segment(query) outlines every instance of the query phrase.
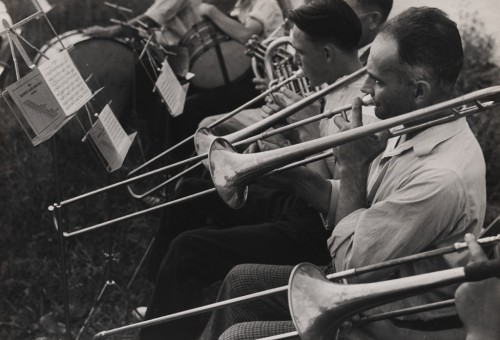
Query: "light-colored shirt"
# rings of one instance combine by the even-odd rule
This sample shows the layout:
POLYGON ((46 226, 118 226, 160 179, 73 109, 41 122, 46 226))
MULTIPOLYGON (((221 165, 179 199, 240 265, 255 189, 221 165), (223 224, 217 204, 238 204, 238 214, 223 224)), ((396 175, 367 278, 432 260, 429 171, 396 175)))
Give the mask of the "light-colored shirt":
MULTIPOLYGON (((449 245, 463 240, 464 235, 469 232, 478 235, 483 224, 486 203, 485 164, 481 149, 464 118, 456 121, 429 128, 396 146, 396 140, 392 140, 385 151, 372 162, 367 181, 367 208, 357 209, 336 225, 328 242, 335 270, 339 271, 385 261, 420 252, 449 245)), ((468 259, 466 252, 406 264, 370 277, 370 281, 415 275, 465 265, 468 259)), ((393 310, 452 298, 456 286, 449 286, 414 297, 409 298, 381 307, 378 311, 393 310)), ((450 315, 450 309, 419 314, 419 318, 426 319, 441 315, 450 315)), ((337 196, 332 202, 343 199, 337 196)), ((336 188, 334 195, 339 194, 336 188)))
POLYGON ((188 33, 192 26, 202 20, 198 10, 201 0, 157 0, 148 8, 144 14, 152 19, 162 27, 162 31, 157 33, 156 37, 158 42, 167 45, 175 45, 188 33))
MULTIPOLYGON (((162 27, 162 31, 156 37, 160 43, 167 45, 176 45, 189 31, 193 25, 202 21, 198 8, 202 0, 157 0, 146 10, 145 14, 156 22, 162 27)), ((263 27, 263 32, 262 37, 264 38, 280 26, 283 21, 281 9, 275 0, 259 0, 243 1, 239 0, 236 4, 231 13, 240 23, 245 24, 248 19, 252 18, 260 22, 263 27)))
MULTIPOLYGON (((261 36, 261 38, 265 38, 275 31, 283 22, 283 14, 276 0, 238 0, 230 14, 231 17, 237 18, 239 22, 245 25, 249 19, 253 19, 257 21, 262 25, 263 29, 261 36)), ((280 37, 282 34, 278 34, 280 37)))

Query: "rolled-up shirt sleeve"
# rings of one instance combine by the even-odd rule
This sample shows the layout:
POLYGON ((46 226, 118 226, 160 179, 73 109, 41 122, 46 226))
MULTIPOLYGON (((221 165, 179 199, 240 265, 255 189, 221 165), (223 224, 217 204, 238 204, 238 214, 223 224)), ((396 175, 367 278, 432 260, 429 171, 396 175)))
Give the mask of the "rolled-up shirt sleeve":
POLYGON ((327 230, 330 230, 334 228, 335 224, 335 215, 338 201, 338 197, 339 187, 340 183, 339 180, 329 180, 331 186, 331 190, 330 201, 328 207, 328 211, 326 215, 321 213, 321 217, 323 221, 324 225, 327 230))
MULTIPOLYGON (((340 221, 334 229, 328 243, 334 267, 338 271, 372 264, 420 252, 430 245, 438 243, 454 234, 461 235, 472 230, 465 230, 470 223, 467 202, 462 185, 453 172, 446 170, 439 171, 435 169, 431 171, 422 171, 409 177, 405 183, 401 183, 396 190, 383 199, 374 203, 371 207, 356 210, 340 221)), ((384 277, 387 272, 372 277, 375 279, 384 277)))

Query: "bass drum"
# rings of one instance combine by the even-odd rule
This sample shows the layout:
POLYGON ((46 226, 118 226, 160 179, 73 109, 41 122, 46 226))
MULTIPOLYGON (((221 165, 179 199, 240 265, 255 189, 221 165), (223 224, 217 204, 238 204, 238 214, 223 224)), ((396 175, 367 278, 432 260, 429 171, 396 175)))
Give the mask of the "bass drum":
POLYGON ((210 21, 201 21, 193 26, 185 35, 180 42, 180 46, 184 46, 188 49, 190 57, 190 71, 196 75, 191 81, 192 84, 199 88, 205 89, 214 88, 229 84, 245 75, 249 69, 251 64, 250 58, 245 55, 246 47, 242 44, 232 39, 224 33, 210 21))
MULTIPOLYGON (((89 83, 91 89, 94 91, 100 87, 104 87, 104 93, 107 100, 111 101, 111 108, 115 114, 119 119, 130 114, 132 94, 134 90, 135 72, 138 58, 128 45, 120 41, 113 39, 91 37, 78 31, 69 31, 59 36, 61 41, 66 48, 73 46, 68 51, 74 63, 85 80, 92 74, 94 79, 89 83)), ((41 52, 49 58, 50 58, 62 51, 62 47, 56 36, 41 48, 41 52)), ((35 59, 36 66, 42 64, 46 59, 39 55, 35 59)))
MULTIPOLYGON (((160 97, 153 91, 153 81, 149 76, 154 73, 149 62, 139 62, 138 57, 132 48, 127 42, 116 39, 90 37, 78 31, 69 31, 59 36, 65 48, 72 46, 68 51, 73 61, 85 80, 92 74, 93 78, 90 82, 90 88, 94 91, 104 86, 103 94, 96 97, 96 110, 103 108, 107 101, 111 101, 110 105, 115 115, 128 133, 137 131, 146 154, 148 157, 159 152, 164 144, 167 126, 167 114, 165 105, 161 103, 160 97)), ((49 58, 63 50, 57 38, 54 38, 41 48, 41 52, 49 58)), ((72 129, 62 133, 65 140, 81 139, 81 130, 72 129)), ((42 64, 46 59, 39 55, 35 60, 36 65, 42 64)), ((152 50, 156 62, 156 58, 161 58, 162 51, 152 50)))

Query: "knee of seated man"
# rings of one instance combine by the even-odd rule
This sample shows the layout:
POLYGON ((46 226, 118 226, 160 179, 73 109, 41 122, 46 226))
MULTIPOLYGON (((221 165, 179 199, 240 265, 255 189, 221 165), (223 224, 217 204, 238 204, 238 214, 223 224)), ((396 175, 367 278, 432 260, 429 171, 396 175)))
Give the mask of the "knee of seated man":
POLYGON ((249 294, 254 292, 259 288, 255 288, 252 284, 255 279, 255 275, 254 275, 257 265, 253 264, 241 264, 232 268, 223 281, 223 285, 227 292, 230 297, 235 297, 244 295, 249 294))
POLYGON ((163 269, 169 272, 181 273, 181 272, 185 271, 189 272, 195 270, 199 265, 198 261, 203 259, 199 251, 202 247, 200 238, 195 236, 198 230, 191 230, 183 233, 176 237, 171 243, 167 254, 162 263, 162 272, 166 272, 163 269))

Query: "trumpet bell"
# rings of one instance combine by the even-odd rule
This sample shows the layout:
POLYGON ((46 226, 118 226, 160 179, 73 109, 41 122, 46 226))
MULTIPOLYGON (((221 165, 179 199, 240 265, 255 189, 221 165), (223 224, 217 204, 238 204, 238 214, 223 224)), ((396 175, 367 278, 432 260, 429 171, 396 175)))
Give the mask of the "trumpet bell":
POLYGON ((239 155, 231 144, 223 138, 215 138, 210 145, 209 150, 210 150, 208 160, 210 173, 215 187, 222 199, 233 209, 239 209, 245 204, 248 194, 248 189, 246 185, 240 185, 239 183, 235 183, 235 179, 238 178, 236 169, 238 169, 240 164, 241 155, 239 155), (240 156, 239 158, 229 157, 231 153, 240 156), (219 161, 224 158, 223 162, 219 161))

